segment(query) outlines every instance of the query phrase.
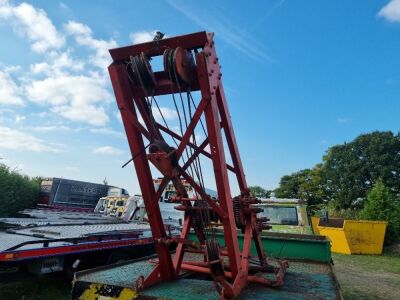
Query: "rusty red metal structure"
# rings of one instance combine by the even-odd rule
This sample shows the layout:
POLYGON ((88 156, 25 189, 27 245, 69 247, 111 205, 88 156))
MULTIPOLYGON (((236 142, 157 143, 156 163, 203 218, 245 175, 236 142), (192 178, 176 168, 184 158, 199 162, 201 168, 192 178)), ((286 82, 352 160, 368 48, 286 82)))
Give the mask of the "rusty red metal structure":
POLYGON ((279 267, 272 270, 277 275, 275 280, 254 276, 254 270, 271 270, 264 255, 260 238, 260 230, 268 228, 267 219, 257 219, 257 209, 251 206, 259 201, 250 195, 236 141, 223 87, 221 69, 216 52, 212 33, 200 32, 109 50, 114 62, 108 67, 118 106, 120 110, 138 179, 145 204, 158 256, 154 269, 148 277, 137 279, 137 289, 143 289, 161 281, 177 279, 183 271, 210 274, 222 298, 232 298, 238 295, 249 281, 269 285, 282 285, 287 263, 283 262, 279 267), (200 100, 188 118, 185 130, 180 134, 170 129, 167 124, 158 123, 153 115, 152 106, 156 96, 186 93, 189 104, 192 100, 190 92, 200 91, 200 100), (177 208, 186 212, 180 238, 170 238, 166 233, 158 201, 165 187, 171 180, 179 194, 170 200, 179 204, 177 208), (197 172, 189 172, 200 165, 199 157, 211 159, 218 196, 215 200, 207 194, 197 167, 197 172), (240 190, 240 195, 233 198, 227 172, 233 172, 240 190), (153 73, 150 62, 152 58, 163 55, 164 70, 153 73), (163 179, 157 191, 153 184, 150 163, 163 175, 163 179), (222 227, 226 246, 222 247, 215 241, 213 225, 222 227), (182 178, 188 180, 198 196, 194 199, 189 198, 181 182, 182 178), (258 254, 258 268, 250 265, 250 246, 253 240, 258 254), (204 259, 184 261, 184 252, 192 252, 204 254, 204 259), (207 136, 201 143, 197 143, 194 132, 201 124, 207 136), (199 243, 188 240, 188 234, 192 227, 198 236, 199 243), (242 249, 239 248, 237 233, 238 228, 244 233, 244 244, 242 249), (169 244, 177 243, 176 254, 171 254, 169 244), (168 145, 167 140, 177 141, 175 148, 168 145), (227 155, 231 157, 232 164, 227 163, 227 155))

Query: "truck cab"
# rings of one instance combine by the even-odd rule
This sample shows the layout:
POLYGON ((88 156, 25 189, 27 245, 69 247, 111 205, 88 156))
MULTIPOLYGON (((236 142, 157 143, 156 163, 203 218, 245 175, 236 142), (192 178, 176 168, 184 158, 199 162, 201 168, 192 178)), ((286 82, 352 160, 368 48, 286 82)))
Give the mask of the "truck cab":
POLYGON ((121 217, 125 209, 128 198, 125 198, 119 197, 113 200, 113 206, 110 211, 109 214, 111 216, 121 217))
POLYGON ((129 195, 128 191, 122 188, 114 187, 110 187, 108 190, 107 196, 100 198, 95 208, 94 212, 98 212, 107 215, 121 217, 125 209, 129 195))
POLYGON ((273 197, 269 198, 261 199, 262 203, 255 205, 265 210, 258 215, 261 217, 266 217, 271 220, 268 222, 272 227, 271 232, 306 234, 312 234, 311 224, 309 221, 306 202, 300 199, 286 199, 273 197))
POLYGON ((107 194, 107 197, 129 197, 129 195, 128 191, 123 188, 114 187, 110 187, 107 194))

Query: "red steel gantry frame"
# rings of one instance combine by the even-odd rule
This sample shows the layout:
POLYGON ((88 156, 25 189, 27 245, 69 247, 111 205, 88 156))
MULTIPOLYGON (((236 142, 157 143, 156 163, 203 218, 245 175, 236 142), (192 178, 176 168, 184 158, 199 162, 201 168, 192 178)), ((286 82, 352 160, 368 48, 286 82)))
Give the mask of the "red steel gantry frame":
MULTIPOLYGON (((142 289, 161 281, 178 279, 181 270, 210 274, 210 261, 188 262, 183 260, 188 234, 192 225, 191 215, 186 211, 180 238, 173 240, 177 243, 176 254, 172 255, 169 248, 170 240, 166 233, 158 203, 162 192, 171 179, 179 192, 179 178, 185 178, 200 196, 218 216, 223 226, 226 247, 220 250, 221 255, 227 256, 230 265, 218 278, 214 278, 220 285, 221 298, 232 298, 238 295, 248 282, 256 282, 269 285, 281 285, 285 266, 281 266, 278 280, 274 282, 249 274, 250 245, 252 238, 256 246, 260 265, 266 265, 259 234, 260 230, 256 213, 251 206, 255 200, 249 193, 233 129, 221 79, 221 70, 214 46, 213 33, 200 32, 109 50, 114 62, 108 67, 118 106, 120 110, 128 141, 156 247, 158 262, 150 275, 137 282, 137 288, 142 289), (131 83, 126 65, 130 58, 143 54, 148 58, 163 55, 166 49, 175 49, 179 47, 195 53, 195 80, 190 87, 190 91, 200 91, 201 99, 183 136, 176 133, 162 125, 151 120, 146 106, 146 91, 141 87, 131 83), (212 160, 218 197, 217 202, 209 197, 195 179, 191 177, 187 171, 188 166, 200 154, 212 160), (234 172, 241 194, 240 201, 243 219, 244 244, 242 252, 239 248, 232 197, 228 177, 228 171, 234 172), (172 148, 175 159, 171 162, 171 153, 160 151, 146 154, 145 140, 154 141, 162 132, 171 136, 180 142, 178 148, 172 148), (195 145, 190 138, 203 115, 205 120, 208 136, 199 146, 195 145), (156 191, 153 182, 153 178, 150 167, 151 161, 165 177, 156 191), (187 146, 194 150, 192 157, 182 166, 179 165, 179 160, 187 146), (227 164, 223 140, 224 133, 228 150, 232 159, 232 165, 227 164), (138 112, 141 116, 144 124, 139 121, 138 112), (209 145, 209 152, 204 149, 209 145)), ((166 71, 154 72, 155 84, 152 96, 166 95, 180 91, 176 83, 171 81, 166 71)))

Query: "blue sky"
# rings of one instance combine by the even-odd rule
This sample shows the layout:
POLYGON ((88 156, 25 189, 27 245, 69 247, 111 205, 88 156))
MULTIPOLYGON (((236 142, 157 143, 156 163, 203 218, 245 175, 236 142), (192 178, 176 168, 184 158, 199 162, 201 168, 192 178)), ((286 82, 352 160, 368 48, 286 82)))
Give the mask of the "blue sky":
MULTIPOLYGON (((384 1, 256 1, 249 2, 215 1, 33 1, 25 2, 0 0, 0 156, 2 161, 28 175, 53 176, 99 182, 106 176, 110 184, 126 187, 132 193, 139 192, 133 167, 120 168, 129 158, 128 146, 118 113, 106 68, 110 61, 107 49, 151 39, 155 31, 159 30, 171 36, 203 30, 215 32, 217 50, 223 70, 223 80, 242 158, 249 184, 275 189, 281 176, 318 163, 328 147, 351 140, 359 134, 377 130, 399 131, 400 98, 400 0, 384 1)), ((163 110, 171 122, 177 121, 169 103, 163 101, 163 110)), ((213 187, 213 180, 206 179, 207 186, 213 187)), ((208 169, 208 179, 213 177, 208 169)))

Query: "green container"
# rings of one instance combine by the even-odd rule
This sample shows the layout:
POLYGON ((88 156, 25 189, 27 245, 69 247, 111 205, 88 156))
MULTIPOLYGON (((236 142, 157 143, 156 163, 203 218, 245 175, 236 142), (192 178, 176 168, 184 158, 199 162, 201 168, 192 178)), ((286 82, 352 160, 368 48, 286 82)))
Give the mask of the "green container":
MULTIPOLYGON (((328 263, 331 261, 331 248, 330 241, 324 236, 320 236, 297 234, 266 232, 267 233, 262 233, 261 238, 264 252, 270 257, 305 260, 328 263)), ((224 237, 222 233, 216 233, 217 240, 221 246, 225 246, 224 237)), ((256 257, 257 253, 255 247, 254 242, 251 243, 251 255, 256 257)), ((243 244, 244 236, 241 234, 238 235, 239 242, 239 246, 242 250, 243 244)), ((197 240, 195 233, 191 232, 188 239, 197 240)))

